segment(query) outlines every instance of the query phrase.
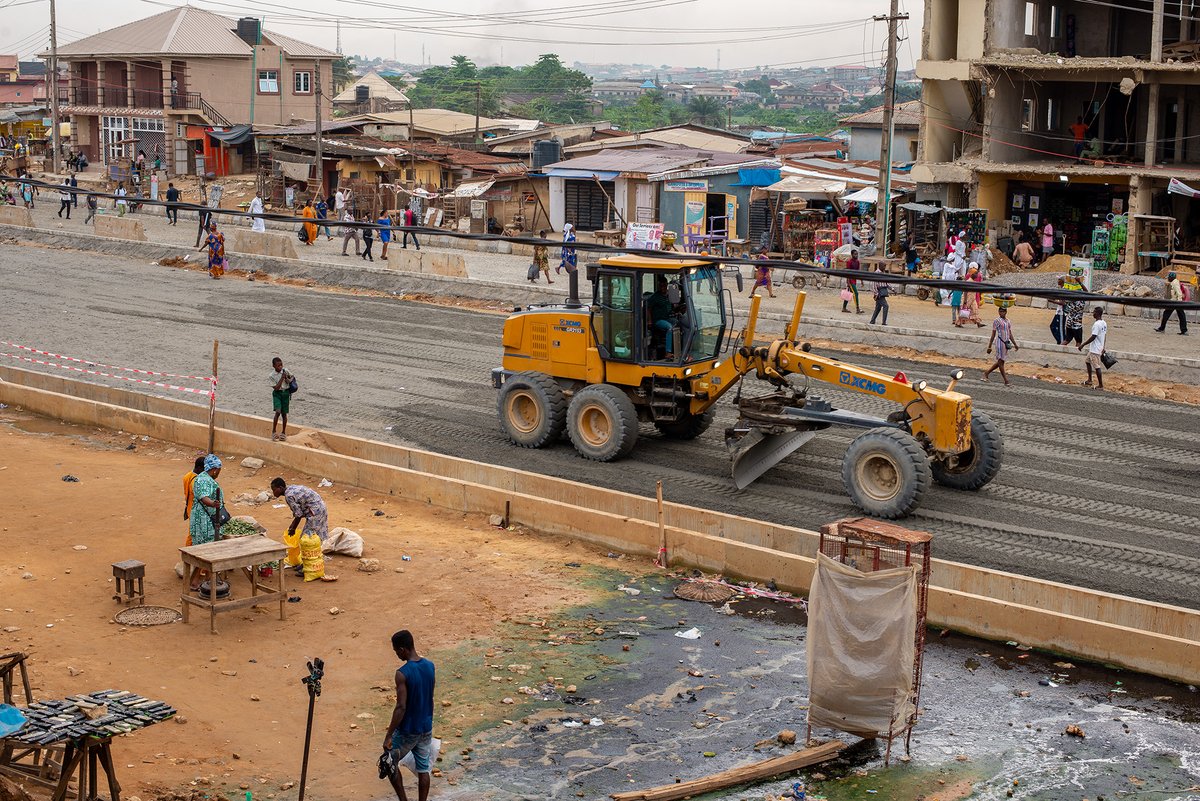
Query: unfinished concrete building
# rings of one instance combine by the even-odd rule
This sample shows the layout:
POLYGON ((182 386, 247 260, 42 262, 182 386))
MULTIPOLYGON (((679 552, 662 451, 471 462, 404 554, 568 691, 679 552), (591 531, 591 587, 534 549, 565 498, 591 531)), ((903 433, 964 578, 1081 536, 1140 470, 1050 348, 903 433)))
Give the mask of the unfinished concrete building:
POLYGON ((917 165, 918 200, 987 208, 990 228, 1001 233, 1030 232, 1050 218, 1060 236, 1058 247, 1077 254, 1090 244, 1093 229, 1113 213, 1130 213, 1130 230, 1120 270, 1131 273, 1138 268, 1138 215, 1170 216, 1178 222, 1181 251, 1200 251, 1200 200, 1166 191, 1173 177, 1193 187, 1200 185, 1200 56, 1198 0, 925 0, 925 24, 917 72, 922 82, 924 106, 917 165))

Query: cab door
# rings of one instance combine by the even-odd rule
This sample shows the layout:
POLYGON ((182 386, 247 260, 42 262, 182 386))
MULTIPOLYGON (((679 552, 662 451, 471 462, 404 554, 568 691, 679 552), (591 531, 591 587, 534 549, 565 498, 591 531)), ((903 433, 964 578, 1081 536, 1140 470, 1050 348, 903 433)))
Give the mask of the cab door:
POLYGON ((596 345, 603 360, 633 362, 640 344, 637 321, 634 274, 627 272, 607 272, 601 271, 597 279, 592 314, 592 328, 596 345))

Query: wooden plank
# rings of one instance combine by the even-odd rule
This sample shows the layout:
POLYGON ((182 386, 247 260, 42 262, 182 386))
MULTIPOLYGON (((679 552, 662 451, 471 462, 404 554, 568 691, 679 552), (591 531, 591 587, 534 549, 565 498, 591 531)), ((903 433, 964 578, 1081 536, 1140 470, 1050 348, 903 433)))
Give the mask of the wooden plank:
POLYGON ((611 798, 617 801, 675 801, 770 778, 831 759, 847 746, 844 742, 834 740, 819 746, 809 748, 787 755, 731 769, 703 778, 677 784, 665 785, 655 788, 612 794, 611 798))
POLYGON ((283 543, 272 540, 262 535, 247 536, 179 548, 181 555, 190 556, 200 560, 211 561, 237 559, 273 553, 279 548, 283 548, 286 555, 286 547, 283 543))
POLYGON ((209 600, 189 595, 182 598, 185 604, 190 604, 205 609, 214 609, 217 614, 250 606, 260 605, 279 600, 279 593, 273 590, 268 593, 245 597, 240 599, 222 600, 212 604, 209 600))

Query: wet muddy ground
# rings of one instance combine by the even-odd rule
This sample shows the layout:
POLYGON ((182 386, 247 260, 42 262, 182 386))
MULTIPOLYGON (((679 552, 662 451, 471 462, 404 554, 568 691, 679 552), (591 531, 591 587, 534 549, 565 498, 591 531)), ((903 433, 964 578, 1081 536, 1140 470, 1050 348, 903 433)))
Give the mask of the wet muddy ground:
MULTIPOLYGON (((527 680, 507 668, 529 663, 531 675, 542 676, 543 663, 568 665, 561 688, 528 686, 503 713, 508 722, 479 728, 447 748, 442 767, 458 778, 440 797, 497 799, 604 798, 611 793, 692 779, 794 750, 773 744, 755 746, 789 728, 804 738, 807 697, 804 615, 798 607, 754 599, 735 600, 726 607, 677 600, 671 593, 678 579, 652 575, 622 584, 637 594, 617 590, 600 606, 567 613, 563 625, 588 636, 535 642, 522 632, 513 647, 495 646, 485 654, 463 652, 440 669, 470 671, 473 659, 489 663, 493 681, 515 685, 527 680), (694 626, 703 634, 693 641, 674 636, 694 626)), ((1186 686, 1099 666, 1077 666, 1052 655, 931 631, 925 655, 921 710, 908 761, 901 761, 903 743, 897 741, 890 769, 883 767, 884 743, 857 743, 836 760, 791 777, 709 796, 747 801, 780 797, 797 778, 807 779, 810 796, 841 799, 1136 799, 1200 799, 1200 695, 1186 686), (1084 738, 1064 734, 1071 724, 1081 728, 1084 738)), ((580 577, 617 587, 625 577, 613 571, 580 577)), ((493 643, 504 643, 506 632, 498 631, 493 643)), ((838 736, 820 730, 815 737, 838 736)))

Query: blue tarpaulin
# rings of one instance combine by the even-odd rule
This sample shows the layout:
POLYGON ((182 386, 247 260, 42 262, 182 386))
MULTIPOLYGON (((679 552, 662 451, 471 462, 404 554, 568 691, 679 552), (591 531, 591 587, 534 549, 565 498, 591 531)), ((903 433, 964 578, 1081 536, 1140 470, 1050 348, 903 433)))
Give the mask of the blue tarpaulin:
POLYGON ((779 181, 781 173, 779 168, 745 168, 738 170, 738 181, 731 186, 767 187, 779 181))

